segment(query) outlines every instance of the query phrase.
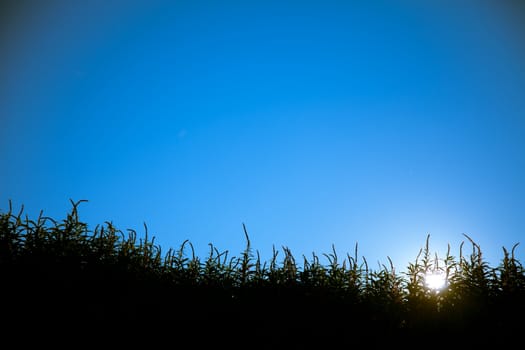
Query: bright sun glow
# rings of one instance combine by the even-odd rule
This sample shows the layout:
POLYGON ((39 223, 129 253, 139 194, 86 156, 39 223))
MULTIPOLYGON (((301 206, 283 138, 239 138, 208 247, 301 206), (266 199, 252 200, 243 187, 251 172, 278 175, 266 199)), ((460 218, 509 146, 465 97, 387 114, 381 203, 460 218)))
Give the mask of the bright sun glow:
POLYGON ((425 282, 428 287, 433 290, 438 291, 445 287, 447 280, 446 282, 446 277, 444 273, 440 273, 434 272, 433 273, 429 273, 425 275, 425 282))

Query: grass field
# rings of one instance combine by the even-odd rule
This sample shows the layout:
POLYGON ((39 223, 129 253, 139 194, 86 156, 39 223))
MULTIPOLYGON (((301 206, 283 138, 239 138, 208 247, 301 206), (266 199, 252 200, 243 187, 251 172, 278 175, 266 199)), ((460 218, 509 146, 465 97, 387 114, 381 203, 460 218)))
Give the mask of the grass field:
POLYGON ((247 231, 245 250, 234 256, 211 245, 208 256, 200 257, 195 255, 191 242, 185 240, 178 248, 163 250, 146 232, 142 238, 134 231, 122 232, 108 223, 91 228, 79 219, 78 207, 81 202, 72 202, 72 210, 61 220, 45 217, 30 218, 11 208, 0 216, 0 272, 3 325, 4 335, 20 332, 37 332, 58 337, 75 334, 89 338, 96 334, 148 334, 155 331, 156 337, 179 337, 197 332, 204 335, 196 343, 212 339, 233 342, 247 336, 260 345, 272 346, 289 343, 307 345, 320 340, 325 344, 355 346, 359 344, 403 344, 425 349, 424 343, 448 345, 453 338, 471 345, 487 345, 489 341, 502 344, 520 339, 525 329, 525 274, 522 264, 514 257, 518 244, 502 251, 501 264, 491 267, 484 261, 479 246, 466 235, 458 256, 438 257, 430 253, 429 235, 415 262, 408 265, 406 274, 396 274, 392 261, 380 269, 371 269, 364 258, 358 258, 357 248, 345 256, 338 256, 336 250, 309 257, 295 258, 287 248, 276 249, 270 261, 261 261, 257 251, 252 249, 247 231))

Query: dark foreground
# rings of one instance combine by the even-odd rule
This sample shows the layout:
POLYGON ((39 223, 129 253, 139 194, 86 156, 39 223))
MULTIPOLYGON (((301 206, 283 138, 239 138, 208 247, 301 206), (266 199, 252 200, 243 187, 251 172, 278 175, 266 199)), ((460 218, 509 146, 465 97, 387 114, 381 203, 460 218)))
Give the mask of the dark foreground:
POLYGON ((56 347, 97 349, 111 347, 153 348, 160 346, 170 348, 324 348, 401 348, 405 349, 492 348, 499 349, 509 345, 521 347, 525 331, 525 270, 514 254, 517 244, 509 251, 505 249, 501 264, 494 268, 485 265, 479 246, 470 239, 473 253, 456 258, 447 254, 439 263, 433 263, 427 242, 405 276, 396 275, 393 265, 374 272, 356 253, 341 260, 334 251, 324 255, 329 263, 323 266, 316 255, 300 265, 285 247, 283 256, 275 252, 272 261, 263 264, 251 248, 246 228, 246 250, 236 258, 211 247, 210 255, 201 260, 193 254, 193 247, 186 240, 178 250, 169 250, 165 253, 147 237, 139 239, 133 230, 127 236, 108 223, 92 231, 78 218, 77 203, 63 221, 57 221, 41 215, 35 221, 14 212, 0 213, 0 343, 1 348, 56 347), (425 286, 425 275, 436 271, 447 274, 448 287, 438 293, 425 286))
POLYGON ((402 346, 406 348, 445 348, 461 344, 470 348, 492 344, 498 347, 520 341, 525 334, 524 309, 523 302, 512 305, 489 305, 479 304, 471 309, 448 313, 419 310, 413 313, 395 309, 387 310, 384 306, 344 299, 325 290, 308 290, 295 286, 239 288, 184 286, 175 286, 157 281, 126 278, 116 272, 83 270, 70 274, 65 266, 52 272, 35 271, 34 266, 26 270, 21 266, 2 271, 2 339, 6 344, 13 340, 20 347, 37 343, 64 344, 113 343, 117 345, 146 343, 187 344, 198 346, 219 346, 226 345, 230 348, 278 348, 288 346, 312 347, 319 343, 325 346, 363 347, 402 346))

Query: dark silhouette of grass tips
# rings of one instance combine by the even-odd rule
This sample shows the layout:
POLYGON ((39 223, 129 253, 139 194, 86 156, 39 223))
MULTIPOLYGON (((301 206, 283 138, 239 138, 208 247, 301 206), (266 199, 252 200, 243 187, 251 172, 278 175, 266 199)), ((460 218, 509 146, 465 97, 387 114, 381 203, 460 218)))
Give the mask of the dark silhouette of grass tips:
POLYGON ((44 328, 60 333, 63 329, 109 334, 114 334, 117 326, 133 333, 133 325, 139 324, 141 330, 166 328, 179 337, 196 329, 203 334, 220 334, 231 339, 255 332, 259 342, 307 344, 314 340, 350 345, 379 343, 386 344, 402 339, 415 346, 427 337, 430 343, 435 334, 464 340, 466 344, 485 344, 490 339, 500 342, 515 340, 525 329, 525 271, 515 255, 518 244, 509 249, 503 248, 501 263, 494 268, 483 261, 481 248, 468 235, 461 245, 459 257, 450 256, 450 248, 444 259, 431 254, 429 235, 415 262, 409 264, 406 274, 397 274, 392 261, 374 270, 364 258, 359 258, 357 243, 353 252, 341 258, 334 249, 321 255, 328 263, 323 264, 319 255, 303 256, 298 261, 288 248, 274 249, 270 261, 261 261, 260 254, 252 248, 247 228, 243 225, 246 247, 237 257, 210 244, 209 255, 202 258, 196 255, 190 241, 183 241, 179 248, 163 250, 149 234, 146 225, 143 238, 131 229, 124 233, 108 222, 91 229, 79 219, 78 206, 84 201, 72 202, 72 209, 62 221, 41 215, 33 219, 23 215, 23 208, 15 214, 10 202, 8 211, 0 214, 0 276, 3 320, 16 329, 28 332, 44 328), (431 273, 440 273, 446 277, 446 286, 439 290, 429 287, 424 278, 431 273))

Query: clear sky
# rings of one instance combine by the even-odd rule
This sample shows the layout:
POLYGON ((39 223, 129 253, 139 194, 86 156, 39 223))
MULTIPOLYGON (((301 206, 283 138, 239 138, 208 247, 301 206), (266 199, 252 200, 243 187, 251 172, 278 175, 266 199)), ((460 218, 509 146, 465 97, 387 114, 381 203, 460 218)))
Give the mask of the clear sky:
POLYGON ((71 207, 69 199, 90 201, 80 206, 80 217, 93 226, 110 220, 120 229, 132 228, 142 235, 144 221, 162 248, 177 247, 188 238, 202 257, 208 252, 208 242, 237 256, 245 245, 242 223, 246 224, 254 248, 266 259, 273 248, 289 247, 295 258, 330 252, 333 243, 340 254, 353 253, 356 244, 373 268, 391 258, 400 271, 414 259, 430 233, 431 249, 442 255, 448 242, 456 256, 465 232, 477 242, 492 266, 503 257, 502 248, 522 242, 516 250, 521 261, 525 256, 525 7, 510 1, 67 1, 2 1, 0 9, 0 207, 5 212, 11 199, 15 208, 24 205, 29 216, 41 211, 54 218, 63 218, 71 207))

